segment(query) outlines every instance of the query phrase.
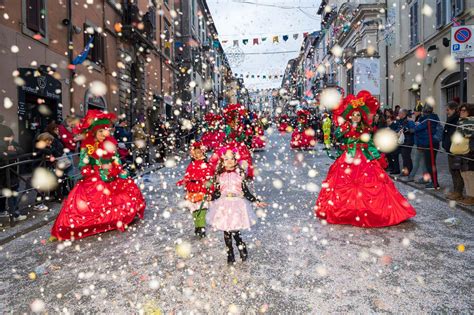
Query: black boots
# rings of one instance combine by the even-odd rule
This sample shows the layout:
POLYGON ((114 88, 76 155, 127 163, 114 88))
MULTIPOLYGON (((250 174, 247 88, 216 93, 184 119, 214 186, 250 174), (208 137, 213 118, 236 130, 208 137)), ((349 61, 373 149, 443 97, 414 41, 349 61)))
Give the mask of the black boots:
POLYGON ((242 240, 240 233, 240 231, 235 231, 233 232, 224 232, 224 238, 227 249, 227 258, 228 264, 234 264, 235 262, 235 258, 233 248, 232 235, 234 238, 239 251, 240 257, 242 261, 246 261, 248 257, 248 253, 246 245, 242 240))
POLYGON ((195 230, 195 235, 200 238, 205 238, 206 236, 206 229, 203 227, 196 227, 195 230))
POLYGON ((230 264, 234 264, 235 262, 235 258, 233 249, 232 238, 231 232, 226 232, 225 230, 224 235, 224 239, 227 249, 227 263, 230 264))

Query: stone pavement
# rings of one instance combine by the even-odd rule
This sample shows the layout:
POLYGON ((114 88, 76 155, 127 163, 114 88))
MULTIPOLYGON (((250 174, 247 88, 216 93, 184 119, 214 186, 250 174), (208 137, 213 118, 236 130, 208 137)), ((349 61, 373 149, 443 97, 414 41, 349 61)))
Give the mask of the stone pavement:
POLYGON ((208 239, 200 240, 194 238, 191 215, 179 205, 183 197, 183 191, 175 186, 175 182, 183 176, 186 163, 180 162, 174 167, 170 164, 153 175, 150 183, 143 183, 148 202, 144 221, 137 221, 125 234, 115 231, 73 242, 48 243, 50 223, 0 247, 0 309, 8 313, 29 313, 33 310, 51 313, 151 313, 157 310, 166 313, 257 314, 398 313, 411 314, 434 313, 470 313, 473 308, 472 298, 473 274, 471 266, 473 259, 472 215, 403 184, 395 183, 403 195, 414 193, 412 202, 417 210, 417 217, 396 226, 378 229, 365 229, 348 226, 322 225, 312 214, 319 187, 332 161, 320 150, 301 152, 288 150, 289 136, 269 135, 271 141, 266 151, 255 154, 256 164, 260 172, 255 181, 255 190, 271 205, 264 211, 259 211, 259 224, 242 235, 249 247, 249 260, 231 267, 227 266, 222 233, 210 231, 208 239), (443 220, 454 215, 458 220, 457 224, 448 227, 443 220))

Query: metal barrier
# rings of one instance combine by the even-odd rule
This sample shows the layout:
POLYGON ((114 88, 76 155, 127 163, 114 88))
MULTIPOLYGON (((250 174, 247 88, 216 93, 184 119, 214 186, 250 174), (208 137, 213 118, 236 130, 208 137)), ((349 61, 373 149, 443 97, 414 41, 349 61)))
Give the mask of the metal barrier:
MULTIPOLYGON (((19 210, 23 210, 29 208, 45 201, 52 200, 49 195, 51 192, 46 193, 35 188, 31 184, 32 173, 24 170, 27 168, 33 170, 38 167, 44 167, 47 162, 43 157, 36 157, 35 153, 31 153, 11 158, 4 158, 5 165, 0 165, 0 170, 5 170, 6 182, 6 188, 12 189, 12 179, 14 178, 19 181, 18 190, 23 185, 23 189, 12 192, 16 196, 10 197, 5 196, 0 192, 0 202, 5 202, 7 211, 9 215, 10 226, 14 225, 13 213, 19 210), (34 192, 36 201, 32 203, 28 203, 23 207, 17 207, 23 197, 30 192, 34 192), (13 210, 9 209, 8 198, 15 198, 20 201, 13 210)), ((166 154, 164 158, 169 155, 181 150, 186 150, 188 144, 192 137, 195 137, 197 131, 193 131, 175 138, 173 132, 170 136, 153 138, 155 144, 151 143, 151 138, 147 139, 146 148, 148 157, 148 161, 142 162, 146 165, 156 163, 156 160, 150 157, 150 150, 158 145, 164 145, 166 154)), ((129 147, 129 151, 132 155, 132 161, 134 161, 138 154, 137 145, 133 142, 122 142, 129 147)), ((79 171, 66 178, 70 190, 74 186, 76 181, 80 178, 81 173, 79 171)), ((79 170, 75 160, 81 153, 74 153, 67 156, 72 157, 72 166, 73 170, 79 170)), ((136 174, 133 178, 136 178, 136 174)))

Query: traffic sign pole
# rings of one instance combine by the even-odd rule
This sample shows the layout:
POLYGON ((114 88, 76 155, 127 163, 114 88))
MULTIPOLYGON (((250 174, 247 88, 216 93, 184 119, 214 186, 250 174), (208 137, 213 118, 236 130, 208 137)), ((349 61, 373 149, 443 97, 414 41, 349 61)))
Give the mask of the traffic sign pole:
MULTIPOLYGON (((460 101, 460 105, 462 105, 468 100, 465 100, 464 95, 464 58, 461 58, 460 61, 460 101)), ((460 22, 461 25, 464 25, 465 22, 463 18, 460 22)))

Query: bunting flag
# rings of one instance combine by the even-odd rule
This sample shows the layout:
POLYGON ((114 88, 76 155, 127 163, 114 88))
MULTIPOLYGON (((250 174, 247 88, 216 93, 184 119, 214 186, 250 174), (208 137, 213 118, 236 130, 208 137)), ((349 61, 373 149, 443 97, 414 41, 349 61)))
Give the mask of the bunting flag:
MULTIPOLYGON (((298 40, 301 34, 306 38, 306 37, 310 35, 310 32, 305 32, 303 33, 295 33, 291 35, 286 34, 278 35, 274 35, 267 37, 268 36, 262 37, 252 38, 252 41, 253 45, 259 45, 265 42, 271 38, 272 39, 272 43, 280 43, 280 39, 285 42, 289 40, 291 36, 294 40, 298 40)), ((232 42, 233 42, 233 46, 238 46, 241 39, 227 39, 223 40, 222 38, 221 43, 224 44, 232 42)), ((250 39, 246 38, 241 40, 244 45, 245 45, 249 44, 250 40, 250 39)), ((321 30, 320 33, 323 34, 325 30, 321 30)))
POLYGON ((94 38, 94 36, 91 36, 83 51, 72 61, 72 65, 77 65, 81 64, 85 61, 87 57, 93 42, 94 38))
POLYGON ((245 78, 257 78, 270 79, 268 80, 274 79, 283 78, 283 75, 266 75, 248 74, 242 74, 234 73, 235 78, 236 77, 245 78))
POLYGON ((176 41, 175 44, 175 48, 180 48, 184 46, 182 42, 178 41, 176 41))
POLYGON ((170 50, 171 46, 171 42, 167 41, 165 41, 164 46, 165 48, 169 48, 170 50))

